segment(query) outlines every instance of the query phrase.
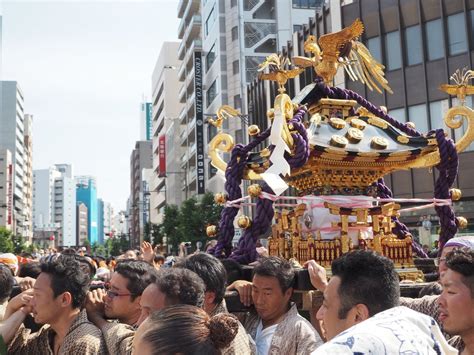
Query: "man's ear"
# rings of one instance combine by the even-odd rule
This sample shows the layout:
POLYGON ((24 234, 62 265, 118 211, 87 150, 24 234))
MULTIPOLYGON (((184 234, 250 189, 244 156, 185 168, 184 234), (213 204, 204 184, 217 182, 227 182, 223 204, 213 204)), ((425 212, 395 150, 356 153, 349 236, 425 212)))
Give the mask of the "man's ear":
POLYGON ((206 291, 204 295, 204 304, 214 304, 216 296, 215 292, 211 291, 206 291))
POLYGON ((61 307, 67 307, 73 304, 73 300, 72 296, 70 292, 65 292, 59 296, 60 298, 60 303, 61 307))
POLYGON ((356 324, 364 321, 369 318, 370 318, 370 313, 367 306, 364 304, 358 304, 353 307, 353 313, 354 321, 356 324))
POLYGON ((284 294, 285 298, 287 298, 289 300, 291 297, 293 293, 293 288, 291 287, 287 289, 284 294))

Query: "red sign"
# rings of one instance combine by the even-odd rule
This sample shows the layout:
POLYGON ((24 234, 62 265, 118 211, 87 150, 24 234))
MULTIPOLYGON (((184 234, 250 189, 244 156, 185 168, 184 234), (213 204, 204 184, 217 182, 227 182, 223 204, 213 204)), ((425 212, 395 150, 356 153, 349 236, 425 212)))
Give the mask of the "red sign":
POLYGON ((160 134, 158 144, 159 142, 158 149, 159 162, 158 171, 158 177, 165 177, 166 175, 166 137, 165 135, 161 135, 160 134))

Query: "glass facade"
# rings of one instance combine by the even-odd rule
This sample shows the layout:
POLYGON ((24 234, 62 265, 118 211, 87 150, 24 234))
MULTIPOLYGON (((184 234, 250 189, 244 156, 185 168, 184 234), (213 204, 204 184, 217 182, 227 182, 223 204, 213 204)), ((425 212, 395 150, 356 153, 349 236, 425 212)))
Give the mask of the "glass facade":
POLYGON ((443 34, 441 18, 436 20, 429 21, 425 23, 425 30, 426 38, 427 54, 428 60, 432 61, 444 57, 443 40, 443 34))
POLYGON ((422 62, 422 50, 421 33, 421 29, 419 25, 415 25, 417 26, 412 26, 405 29, 405 39, 406 47, 407 65, 414 65, 418 64, 422 62))
POLYGON ((379 62, 381 63, 382 61, 382 57, 381 44, 380 37, 374 37, 367 40, 367 47, 371 53, 374 58, 379 62))
POLYGON ((396 31, 385 34, 385 42, 386 64, 387 70, 393 70, 400 69, 402 64, 401 56, 400 39, 400 35, 399 31, 396 31))
POLYGON ((456 55, 467 51, 467 35, 465 29, 465 20, 464 13, 461 13, 449 16, 448 16, 447 20, 448 34, 448 49, 449 55, 456 55))
POLYGON ((429 131, 428 121, 427 110, 426 104, 418 104, 420 105, 416 105, 410 106, 408 108, 408 113, 409 121, 414 123, 417 131, 423 134, 429 131))

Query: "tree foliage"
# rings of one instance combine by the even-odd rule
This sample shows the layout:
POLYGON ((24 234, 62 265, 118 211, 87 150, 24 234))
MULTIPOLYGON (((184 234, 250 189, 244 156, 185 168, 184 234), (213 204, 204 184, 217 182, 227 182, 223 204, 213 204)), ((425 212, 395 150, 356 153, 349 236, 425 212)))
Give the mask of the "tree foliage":
POLYGON ((0 227, 0 252, 6 253, 10 253, 14 252, 14 247, 15 247, 12 239, 13 233, 7 229, 3 227, 0 227))
POLYGON ((218 224, 220 216, 223 207, 215 204, 213 193, 205 193, 199 200, 194 197, 183 202, 180 208, 174 205, 169 205, 165 206, 163 223, 155 225, 156 233, 153 240, 154 244, 163 243, 163 236, 166 236, 168 245, 172 245, 176 249, 180 242, 191 242, 194 248, 198 241, 205 243, 207 238, 206 231, 206 227, 211 224, 218 224))

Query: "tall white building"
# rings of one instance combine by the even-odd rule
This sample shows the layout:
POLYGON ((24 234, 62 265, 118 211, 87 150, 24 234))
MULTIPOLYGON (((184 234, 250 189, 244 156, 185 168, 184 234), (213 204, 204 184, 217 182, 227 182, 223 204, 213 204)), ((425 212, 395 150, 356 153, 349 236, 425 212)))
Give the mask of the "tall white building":
POLYGON ((25 135, 24 114, 24 96, 17 82, 13 81, 1 81, 1 85, 0 130, 0 149, 8 149, 12 154, 13 173, 13 230, 15 234, 27 237, 28 233, 27 223, 26 219, 28 214, 26 211, 25 196, 25 179, 26 155, 24 141, 25 135))
POLYGON ((24 203, 25 207, 24 211, 25 215, 24 230, 24 236, 27 242, 32 243, 33 233, 33 218, 32 214, 33 204, 33 137, 32 132, 33 120, 33 116, 29 114, 25 114, 24 119, 24 144, 25 152, 24 159, 25 157, 24 174, 24 203))
POLYGON ((13 222, 13 170, 12 157, 10 151, 7 149, 0 149, 0 227, 4 227, 9 230, 12 230, 13 222))
POLYGON ((34 234, 43 236, 42 231, 54 228, 56 232, 55 239, 56 246, 71 246, 76 245, 76 183, 72 176, 72 169, 70 165, 60 164, 51 167, 47 169, 42 169, 34 170, 33 177, 33 212, 34 234))
POLYGON ((186 196, 186 186, 185 186, 187 170, 182 168, 181 164, 184 159, 184 150, 181 144, 188 132, 185 124, 181 125, 179 116, 185 105, 179 102, 178 97, 180 86, 178 79, 178 71, 181 62, 178 57, 179 42, 164 42, 157 60, 152 77, 152 99, 153 107, 152 112, 153 138, 153 171, 149 185, 150 222, 155 223, 161 223, 165 202, 179 206, 186 196))
POLYGON ((181 0, 178 5, 178 16, 181 20, 178 30, 178 38, 182 40, 178 50, 178 59, 182 61, 177 72, 181 87, 178 95, 179 101, 184 106, 178 115, 180 124, 186 127, 181 130, 180 139, 180 144, 184 148, 180 159, 181 169, 186 171, 184 184, 185 188, 185 198, 204 193, 206 189, 206 168, 204 126, 203 83, 203 63, 201 33, 202 21, 200 0, 181 0))

